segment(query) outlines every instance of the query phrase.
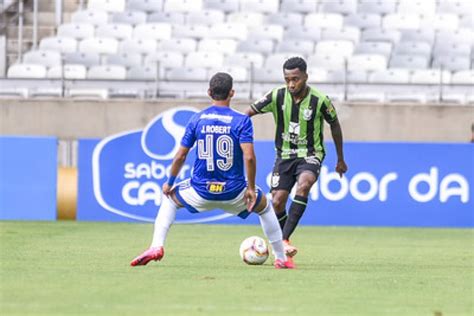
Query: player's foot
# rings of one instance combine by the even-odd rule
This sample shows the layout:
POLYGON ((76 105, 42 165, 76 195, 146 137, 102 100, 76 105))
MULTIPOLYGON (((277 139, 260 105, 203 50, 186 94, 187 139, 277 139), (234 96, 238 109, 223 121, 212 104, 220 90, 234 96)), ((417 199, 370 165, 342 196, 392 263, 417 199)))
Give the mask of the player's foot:
POLYGON ((274 263, 274 267, 277 269, 292 269, 296 268, 296 267, 292 260, 290 260, 284 261, 280 259, 276 259, 274 263))
POLYGON ((285 253, 288 257, 293 257, 297 254, 298 250, 295 246, 291 245, 289 241, 287 240, 283 240, 284 247, 285 253))
POLYGON ((132 266, 144 265, 148 264, 151 260, 158 261, 162 259, 164 255, 164 251, 163 247, 151 247, 133 260, 130 264, 132 266))

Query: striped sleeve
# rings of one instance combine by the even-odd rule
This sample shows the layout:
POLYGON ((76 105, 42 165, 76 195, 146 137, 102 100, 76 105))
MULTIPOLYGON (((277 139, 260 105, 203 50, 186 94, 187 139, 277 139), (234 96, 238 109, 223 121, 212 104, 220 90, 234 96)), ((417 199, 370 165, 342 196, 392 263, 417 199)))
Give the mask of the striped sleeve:
POLYGON ((273 96, 273 90, 266 94, 259 100, 250 105, 253 110, 258 113, 264 113, 273 111, 273 109, 276 103, 273 96))
POLYGON ((330 123, 336 121, 337 119, 337 114, 335 108, 332 103, 327 95, 323 102, 321 108, 321 112, 326 122, 330 123))

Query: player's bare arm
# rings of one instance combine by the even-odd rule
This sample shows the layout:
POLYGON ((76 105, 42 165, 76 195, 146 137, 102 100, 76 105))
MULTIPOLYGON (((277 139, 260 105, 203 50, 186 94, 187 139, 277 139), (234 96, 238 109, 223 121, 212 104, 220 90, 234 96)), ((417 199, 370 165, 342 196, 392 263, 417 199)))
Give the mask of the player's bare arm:
POLYGON ((249 107, 245 110, 245 114, 250 117, 254 116, 254 115, 258 114, 255 110, 250 107, 249 107))
POLYGON ((343 147, 343 139, 342 130, 339 122, 337 118, 336 120, 330 123, 332 137, 334 141, 336 149, 337 154, 337 158, 336 171, 340 176, 341 177, 346 171, 347 173, 348 168, 344 160, 343 147))
POLYGON ((252 211, 255 205, 256 201, 255 183, 256 173, 256 158, 253 143, 242 143, 240 144, 243 154, 248 184, 246 193, 247 205, 248 211, 252 211))
MULTIPOLYGON (((186 147, 182 146, 181 145, 173 160, 172 165, 170 171, 170 178, 176 178, 180 171, 185 161, 190 149, 186 147)), ((172 185, 167 182, 163 186, 163 195, 164 193, 168 198, 172 191, 172 185)))

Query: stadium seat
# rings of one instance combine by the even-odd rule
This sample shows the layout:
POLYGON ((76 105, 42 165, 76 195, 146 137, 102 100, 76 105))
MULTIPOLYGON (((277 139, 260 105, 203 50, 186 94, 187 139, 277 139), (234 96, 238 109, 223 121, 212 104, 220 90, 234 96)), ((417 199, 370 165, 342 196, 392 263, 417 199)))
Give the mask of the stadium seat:
POLYGON ((115 23, 123 23, 127 24, 134 25, 145 23, 146 23, 147 19, 147 16, 145 12, 141 11, 127 11, 123 12, 117 12, 112 14, 112 22, 115 23))
POLYGON ((117 53, 118 49, 118 41, 113 38, 87 38, 82 40, 79 44, 79 51, 85 53, 113 54, 117 53))
POLYGON ((101 64, 100 63, 100 55, 97 53, 90 53, 75 52, 71 53, 65 53, 64 56, 64 63, 67 64, 79 64, 88 67, 101 64))
POLYGON ((345 26, 349 26, 358 27, 359 29, 374 28, 381 28, 382 22, 381 23, 382 20, 381 15, 373 13, 354 13, 346 16, 345 16, 344 20, 344 24, 345 26))
POLYGON ((359 13, 372 13, 385 15, 386 14, 391 14, 397 11, 396 10, 396 9, 398 2, 397 0, 359 0, 358 7, 357 9, 359 13))
POLYGON ((284 79, 282 69, 280 67, 276 68, 275 67, 267 68, 258 68, 254 69, 253 77, 255 82, 277 82, 281 83, 284 79))
POLYGON ((137 39, 152 39, 157 40, 170 39, 172 34, 172 29, 171 24, 167 23, 147 23, 145 24, 140 24, 136 25, 133 31, 133 37, 137 39))
POLYGON ((398 84, 408 84, 410 81, 410 70, 406 69, 389 68, 389 69, 375 71, 370 74, 368 80, 371 83, 377 83, 398 84))
POLYGON ((443 44, 467 44, 471 45, 474 44, 474 33, 473 29, 462 28, 457 30, 439 30, 436 34, 436 43, 440 45, 443 44))
POLYGON ((355 13, 357 10, 357 0, 322 0, 320 5, 318 9, 319 12, 328 13, 338 13, 346 15, 349 14, 355 13))
POLYGON ((373 42, 367 41, 369 42, 362 42, 360 43, 355 47, 354 54, 377 54, 384 55, 387 59, 390 57, 392 50, 392 46, 393 46, 391 42, 379 42, 377 41, 373 42))
POLYGON ((167 12, 198 12, 202 10, 203 8, 203 0, 165 0, 164 7, 164 11, 167 12))
POLYGON ((437 8, 439 13, 450 13, 458 15, 462 15, 468 13, 466 12, 471 12, 471 15, 474 9, 474 5, 471 1, 461 0, 441 0, 437 8))
POLYGON ((317 43, 315 47, 315 53, 321 55, 337 55, 347 57, 352 55, 354 51, 354 44, 352 41, 344 40, 322 40, 317 43))
POLYGON ((232 23, 243 24, 249 26, 261 26, 264 22, 264 16, 262 13, 254 12, 235 12, 227 15, 227 23, 232 23))
POLYGON ((275 52, 279 53, 292 52, 298 52, 301 54, 306 55, 310 55, 314 53, 314 49, 315 45, 313 41, 307 40, 293 40, 289 39, 284 41, 283 41, 278 44, 275 50, 275 52))
POLYGON ((205 52, 218 52, 227 55, 233 54, 236 51, 237 47, 237 41, 232 39, 203 39, 199 42, 198 47, 198 51, 205 52))
POLYGON ((389 65, 392 68, 415 69, 424 69, 428 68, 429 64, 429 58, 425 56, 407 55, 393 55, 391 58, 389 65))
POLYGON ((372 54, 359 54, 348 57, 348 70, 351 71, 363 70, 366 71, 372 71, 383 70, 387 68, 387 61, 386 57, 382 55, 372 54))
POLYGON ((173 27, 172 31, 173 37, 180 38, 186 38, 201 39, 207 37, 208 37, 210 31, 210 27, 206 25, 190 25, 187 24, 183 25, 173 25, 173 27))
POLYGON ((315 42, 320 40, 321 38, 321 29, 318 27, 309 27, 302 25, 296 25, 290 27, 285 31, 284 36, 285 39, 291 39, 310 40, 315 42))
POLYGON ((421 21, 420 16, 413 14, 403 14, 395 13, 393 14, 388 14, 383 17, 382 21, 382 25, 384 29, 391 30, 414 29, 419 29, 421 21))
POLYGON ((346 61, 346 57, 345 57, 341 55, 333 55, 335 54, 327 55, 316 54, 308 57, 308 66, 310 67, 321 68, 328 70, 343 70, 345 67, 346 61))
POLYGON ((239 1, 231 0, 204 0, 204 8, 209 9, 213 9, 225 12, 226 13, 239 11, 240 9, 240 5, 239 1))
POLYGON ((224 23, 225 21, 225 15, 222 11, 214 9, 208 9, 206 10, 202 10, 198 12, 189 12, 186 16, 186 23, 193 25, 198 24, 210 25, 218 23, 224 23))
POLYGON ((306 15, 304 21, 304 25, 310 27, 331 28, 336 29, 340 29, 343 27, 344 21, 343 15, 334 13, 326 13, 328 14, 320 13, 310 13, 306 15))
POLYGON ((435 40, 435 32, 433 29, 429 28, 420 28, 422 29, 414 30, 409 29, 407 30, 402 30, 401 33, 401 41, 406 42, 406 41, 421 42, 425 42, 430 45, 430 46, 434 44, 435 40))
POLYGON ((63 75, 65 79, 86 79, 86 75, 87 71, 86 67, 84 65, 76 64, 65 64, 64 67, 60 66, 55 66, 50 68, 47 73, 47 78, 54 79, 59 79, 63 77, 63 75))
POLYGON ((421 19, 420 23, 420 27, 425 28, 430 28, 436 30, 455 30, 459 28, 459 17, 454 14, 438 14, 431 16, 425 16, 421 19))
POLYGON ((176 81, 203 81, 208 79, 207 75, 207 71, 206 68, 202 67, 186 67, 184 68, 180 67, 182 68, 177 68, 171 69, 167 72, 166 77, 167 80, 176 81))
POLYGON ((308 67, 307 71, 308 77, 308 83, 324 83, 329 81, 328 78, 328 72, 326 69, 313 67, 308 67))
POLYGON ((158 45, 158 50, 169 51, 174 51, 185 54, 191 52, 196 51, 197 47, 197 42, 195 39, 189 38, 170 38, 172 39, 164 40, 160 41, 158 45))
POLYGON ((126 69, 124 66, 116 65, 99 65, 90 67, 87 73, 87 79, 116 80, 124 80, 126 77, 126 69))
POLYGON ((394 44, 399 42, 401 37, 401 32, 398 30, 388 30, 377 28, 373 28, 375 29, 369 28, 371 29, 362 30, 361 41, 382 41, 394 43, 394 44))
POLYGON ((110 23, 108 24, 99 25, 96 30, 96 37, 107 37, 114 38, 118 40, 122 40, 124 39, 131 38, 133 29, 131 25, 127 24, 110 23))
POLYGON ((224 58, 223 54, 215 52, 191 52, 186 56, 185 61, 185 66, 188 67, 221 67, 223 64, 224 58))
POLYGON ((313 13, 317 11, 317 0, 282 0, 281 3, 280 12, 292 12, 305 13, 305 14, 309 13, 313 13))
MULTIPOLYGON (((156 80, 159 75, 157 67, 153 65, 147 65, 143 66, 135 66, 130 68, 127 72, 127 79, 136 80, 156 80)), ((160 77, 161 75, 161 70, 160 72, 160 77)))
POLYGON ((38 64, 30 64, 24 63, 22 64, 15 64, 11 65, 8 69, 7 76, 9 78, 33 78, 37 79, 46 78, 47 71, 46 66, 38 64))
POLYGON ((245 69, 250 69, 252 63, 254 68, 261 68, 263 67, 264 59, 263 55, 259 53, 251 52, 238 52, 229 56, 225 59, 225 65, 234 66, 239 66, 247 68, 245 69))
POLYGON ((74 38, 70 37, 46 37, 42 39, 41 39, 39 47, 40 50, 48 50, 57 51, 61 53, 66 53, 75 52, 77 49, 77 42, 74 38))
POLYGON ((120 47, 120 52, 129 53, 134 53, 145 54, 155 52, 157 49, 157 41, 153 39, 139 39, 133 38, 131 39, 127 39, 121 42, 120 47))
POLYGON ((276 24, 268 24, 264 25, 255 27, 249 27, 249 38, 254 39, 270 39, 276 41, 274 42, 278 42, 282 41, 283 37, 284 30, 283 26, 276 24))
POLYGON ((129 53, 121 52, 123 53, 107 55, 105 59, 107 65, 120 65, 126 67, 130 67, 137 66, 141 65, 142 57, 139 53, 129 53))
POLYGON ((179 24, 184 24, 186 20, 186 17, 184 13, 180 12, 154 12, 150 14, 149 13, 147 20, 148 23, 169 23, 170 25, 179 24))
POLYGON ((278 12, 268 15, 267 18, 266 23, 271 24, 278 24, 284 27, 285 28, 289 28, 296 25, 303 25, 303 15, 298 13, 284 12, 278 12))
POLYGON ((434 15, 436 11, 437 5, 438 0, 400 0, 397 8, 397 12, 403 14, 415 14, 427 16, 434 15))
POLYGON ((163 11, 163 0, 128 0, 127 3, 128 9, 133 10, 149 12, 159 11, 163 11))
POLYGON ((420 70, 413 70, 411 74, 410 82, 420 84, 440 84, 440 82, 447 84, 451 83, 451 73, 448 71, 441 71, 438 69, 422 69, 420 70))
POLYGON ((272 54, 267 57, 264 63, 264 68, 268 69, 273 68, 277 69, 281 71, 283 65, 286 60, 292 57, 297 56, 297 54, 293 53, 274 53, 276 54, 272 54))
POLYGON ((145 65, 153 65, 159 62, 160 69, 165 69, 169 68, 182 67, 184 63, 184 57, 181 53, 174 51, 159 51, 146 55, 145 60, 145 65))
POLYGON ((465 70, 470 68, 471 61, 469 57, 457 56, 440 56, 434 58, 432 66, 434 68, 440 68, 444 70, 454 71, 458 71, 465 70))
POLYGON ((243 24, 235 23, 218 23, 211 26, 208 34, 205 34, 212 38, 228 38, 240 40, 243 40, 247 38, 247 26, 243 24))
POLYGON ((473 85, 474 83, 474 72, 473 68, 468 70, 464 70, 458 71, 453 74, 451 78, 451 83, 456 84, 469 84, 473 85))
POLYGON ((90 10, 101 10, 109 12, 123 12, 125 8, 125 6, 126 0, 88 0, 87 7, 90 10))
POLYGON ((450 42, 448 41, 443 43, 438 41, 433 50, 433 54, 434 58, 445 56, 460 56, 469 57, 471 54, 471 45, 466 43, 456 43, 450 42))
POLYGON ((57 36, 60 37, 71 37, 77 39, 82 39, 87 38, 94 37, 95 29, 93 24, 81 23, 68 23, 66 24, 61 24, 58 28, 57 36))
POLYGON ((252 12, 256 12, 268 14, 275 13, 279 11, 279 0, 240 0, 240 10, 243 11, 252 12))
POLYGON ((24 54, 23 59, 24 64, 36 64, 43 65, 47 67, 51 67, 61 65, 61 53, 57 51, 43 50, 38 50, 34 51, 30 51, 24 54))
POLYGON ((425 56, 429 58, 431 55, 432 50, 431 45, 425 42, 411 41, 404 41, 406 42, 401 42, 396 45, 394 49, 394 54, 403 55, 418 55, 425 56))
POLYGON ((358 27, 346 26, 341 29, 337 29, 327 28, 322 30, 321 37, 322 40, 347 40, 351 41, 355 44, 359 43, 361 33, 358 27))
POLYGON ((368 81, 369 72, 363 69, 357 69, 355 70, 348 70, 346 73, 346 78, 348 83, 367 83, 368 81))
POLYGON ((254 39, 247 39, 249 40, 245 40, 238 43, 237 51, 247 53, 258 53, 266 55, 273 53, 274 47, 274 41, 269 39, 256 40, 254 39))
POLYGON ((104 24, 108 23, 108 13, 104 11, 98 10, 81 10, 73 13, 71 17, 71 22, 74 23, 83 23, 97 25, 104 24))
POLYGON ((238 66, 226 66, 222 67, 217 67, 209 69, 208 72, 207 78, 208 78, 212 77, 215 73, 219 72, 223 72, 227 73, 231 75, 234 81, 242 81, 246 82, 249 78, 248 77, 248 72, 246 67, 238 66))
POLYGON ((461 16, 459 24, 459 27, 465 28, 474 29, 474 19, 472 13, 470 14, 465 14, 461 16))

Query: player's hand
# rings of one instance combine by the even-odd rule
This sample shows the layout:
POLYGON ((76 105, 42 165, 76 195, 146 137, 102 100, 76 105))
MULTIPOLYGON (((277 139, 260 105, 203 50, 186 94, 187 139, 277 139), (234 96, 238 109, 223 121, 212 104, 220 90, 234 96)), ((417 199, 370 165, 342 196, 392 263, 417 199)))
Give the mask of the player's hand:
POLYGON ((162 190, 164 195, 167 197, 171 194, 172 186, 171 186, 167 183, 166 182, 163 186, 162 190))
POLYGON ((338 160, 336 166, 335 170, 340 176, 341 179, 343 175, 343 174, 347 172, 348 168, 344 160, 338 160))
POLYGON ((247 206, 247 210, 250 212, 252 212, 255 206, 257 197, 256 193, 254 189, 247 189, 245 195, 245 199, 247 206))

